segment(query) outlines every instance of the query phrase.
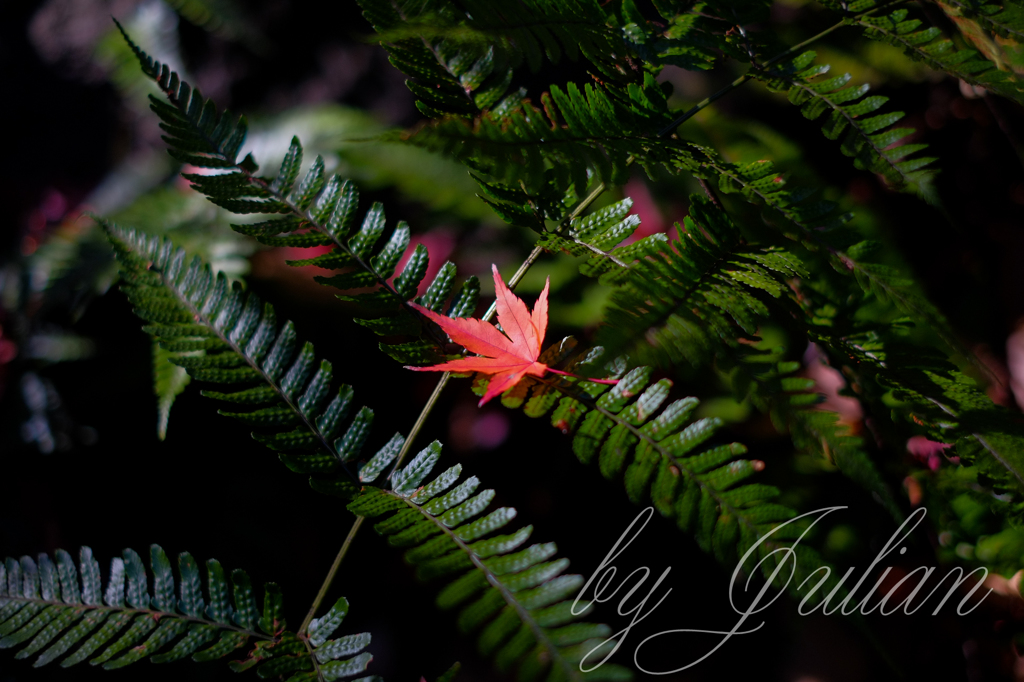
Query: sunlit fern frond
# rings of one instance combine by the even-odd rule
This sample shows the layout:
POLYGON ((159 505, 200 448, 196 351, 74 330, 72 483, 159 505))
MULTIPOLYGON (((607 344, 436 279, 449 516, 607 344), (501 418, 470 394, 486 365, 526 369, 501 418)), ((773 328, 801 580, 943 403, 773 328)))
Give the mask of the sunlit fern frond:
MULTIPOLYGON (((931 68, 1020 103, 1024 102, 1024 88, 1012 72, 1001 69, 974 49, 959 48, 936 26, 922 28, 923 20, 912 18, 909 9, 900 8, 889 11, 887 5, 876 0, 864 0, 855 4, 860 14, 848 16, 847 22, 860 28, 866 37, 897 47, 911 58, 931 68), (865 13, 874 8, 876 13, 865 13)), ((1024 33, 1024 20, 1019 11, 998 13, 993 5, 977 5, 973 3, 957 2, 953 5, 963 8, 969 5, 979 10, 971 14, 1000 34, 1024 33)), ((842 3, 832 1, 825 3, 846 14, 842 3)))

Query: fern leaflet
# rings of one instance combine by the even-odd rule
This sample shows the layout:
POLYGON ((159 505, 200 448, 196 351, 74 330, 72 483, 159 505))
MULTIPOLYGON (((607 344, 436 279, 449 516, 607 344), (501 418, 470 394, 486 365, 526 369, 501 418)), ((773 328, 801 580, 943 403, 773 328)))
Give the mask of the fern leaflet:
POLYGON ((878 96, 865 97, 868 85, 849 86, 850 74, 817 80, 830 69, 828 65, 813 65, 816 53, 806 52, 797 57, 764 70, 755 69, 751 73, 775 91, 786 91, 790 101, 798 107, 805 118, 815 120, 829 113, 821 132, 830 140, 842 139, 840 149, 847 156, 853 157, 857 168, 880 174, 895 188, 909 187, 928 197, 930 190, 927 183, 934 172, 921 169, 935 161, 933 157, 906 158, 926 148, 924 144, 898 144, 900 140, 913 133, 913 129, 891 127, 903 117, 903 112, 891 112, 864 118, 883 106, 889 98, 878 96))
POLYGON ((564 56, 575 62, 581 53, 607 78, 621 79, 629 73, 621 62, 625 46, 621 32, 608 22, 607 14, 595 0, 574 0, 567 2, 536 0, 500 5, 484 0, 467 0, 458 4, 445 0, 384 3, 360 1, 366 17, 374 27, 394 66, 411 77, 406 84, 417 99, 416 105, 427 117, 472 116, 494 107, 495 111, 509 110, 522 101, 526 90, 514 91, 502 100, 511 83, 514 69, 525 61, 533 71, 539 71, 545 58, 555 64, 564 56))
MULTIPOLYGON (((936 27, 921 29, 922 22, 917 19, 908 19, 908 9, 898 9, 883 16, 862 15, 845 19, 849 24, 861 27, 867 37, 901 48, 905 54, 935 70, 947 73, 972 85, 979 86, 1020 103, 1024 103, 1024 91, 1009 72, 1004 71, 972 49, 959 49, 936 27)), ((865 8, 880 6, 873 0, 866 0, 863 4, 865 8)), ((839 3, 828 3, 837 7, 839 3)))
POLYGON ((761 249, 742 245, 739 231, 723 212, 715 210, 707 199, 694 195, 678 242, 662 244, 668 248, 638 260, 628 270, 614 269, 604 279, 618 285, 596 342, 605 347, 611 358, 627 352, 636 363, 673 364, 684 359, 697 366, 707 362, 721 345, 752 340, 761 321, 769 317, 769 309, 763 299, 777 299, 790 291, 785 279, 806 275, 806 269, 797 257, 782 249, 761 249))
MULTIPOLYGON (((81 547, 78 568, 68 552, 57 549, 54 560, 44 553, 35 560, 27 556, 0 564, 0 649, 22 646, 14 658, 25 659, 39 654, 32 666, 37 667, 59 660, 63 668, 86 661, 114 670, 148 658, 158 664, 190 657, 198 662, 219 659, 256 639, 248 660, 230 662, 236 672, 254 667, 261 678, 289 675, 288 682, 312 682, 317 679, 334 680, 351 678, 365 670, 372 657, 364 650, 370 643, 369 632, 330 640, 349 606, 343 598, 311 629, 308 644, 286 629, 280 589, 274 583, 265 584, 262 610, 258 609, 250 578, 243 570, 232 571, 229 579, 217 560, 206 561, 207 590, 204 596, 199 568, 190 553, 178 555, 178 581, 174 578, 171 562, 160 545, 150 546, 150 575, 146 571, 138 553, 125 549, 122 558, 113 558, 105 588, 102 583, 99 565, 89 547, 81 547)), ((379 681, 378 677, 362 677, 357 682, 379 681)))
POLYGON ((561 187, 574 186, 581 195, 589 183, 588 171, 596 175, 597 179, 614 184, 625 184, 630 156, 641 159, 644 168, 674 167, 673 155, 691 156, 681 143, 671 140, 662 140, 657 137, 672 120, 666 104, 666 94, 651 74, 646 74, 642 84, 632 83, 625 87, 587 85, 581 90, 572 82, 563 89, 555 86, 541 96, 544 111, 525 101, 515 111, 486 113, 471 122, 457 118, 443 119, 419 129, 408 137, 410 142, 454 157, 509 184, 524 183, 529 190, 538 190, 538 180, 552 178, 561 187))
POLYGON ((517 511, 507 506, 485 513, 495 495, 493 489, 475 493, 481 482, 474 476, 458 482, 463 468, 457 464, 424 484, 439 458, 440 446, 436 441, 391 477, 391 490, 368 486, 348 505, 351 512, 371 518, 386 517, 374 526, 394 546, 408 549, 404 559, 415 566, 420 579, 453 578, 436 599, 442 609, 461 607, 457 623, 465 633, 479 633, 478 646, 482 654, 494 657, 499 670, 517 669, 519 680, 630 680, 629 670, 609 664, 583 676, 578 664, 592 649, 602 651, 613 646, 607 625, 574 622, 571 597, 584 582, 579 575, 563 575, 568 559, 552 559, 557 551, 554 543, 535 544, 522 548, 532 533, 531 525, 505 535, 492 535, 510 524, 517 511))

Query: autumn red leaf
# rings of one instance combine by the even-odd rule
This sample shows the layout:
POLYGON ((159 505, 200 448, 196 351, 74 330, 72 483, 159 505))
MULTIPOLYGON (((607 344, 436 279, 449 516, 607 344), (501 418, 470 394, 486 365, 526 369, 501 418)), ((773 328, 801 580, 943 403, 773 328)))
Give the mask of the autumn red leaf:
POLYGON ((550 281, 547 281, 531 313, 524 302, 512 293, 501 278, 496 266, 492 266, 497 302, 497 318, 505 334, 489 323, 473 318, 451 318, 438 314, 415 303, 409 303, 412 307, 440 326, 452 340, 476 355, 425 367, 405 367, 415 371, 477 372, 492 375, 485 394, 479 402, 480 406, 517 384, 527 375, 541 377, 548 371, 565 374, 538 361, 548 322, 548 296, 550 281))

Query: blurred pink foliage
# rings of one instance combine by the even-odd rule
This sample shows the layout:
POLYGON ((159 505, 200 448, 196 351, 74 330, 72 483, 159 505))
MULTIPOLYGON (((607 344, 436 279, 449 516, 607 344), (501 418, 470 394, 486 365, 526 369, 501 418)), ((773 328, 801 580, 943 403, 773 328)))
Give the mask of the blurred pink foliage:
POLYGON ((510 433, 510 422, 505 413, 499 411, 479 410, 471 402, 458 407, 453 411, 449 420, 449 436, 448 441, 457 451, 466 451, 478 448, 486 450, 497 448, 507 439, 510 433))
MULTIPOLYGON (((927 465, 930 470, 935 471, 939 468, 946 449, 951 448, 951 444, 937 442, 929 439, 924 436, 919 435, 909 438, 906 445, 907 451, 916 459, 927 465)), ((957 460, 958 463, 958 458, 950 458, 957 460)))
POLYGON ((804 355, 805 375, 815 381, 817 392, 824 394, 825 400, 817 405, 818 409, 836 412, 839 416, 839 422, 847 425, 857 431, 863 418, 863 413, 860 403, 856 398, 840 395, 839 391, 846 387, 846 381, 841 373, 827 363, 827 359, 825 355, 816 344, 810 343, 804 355))

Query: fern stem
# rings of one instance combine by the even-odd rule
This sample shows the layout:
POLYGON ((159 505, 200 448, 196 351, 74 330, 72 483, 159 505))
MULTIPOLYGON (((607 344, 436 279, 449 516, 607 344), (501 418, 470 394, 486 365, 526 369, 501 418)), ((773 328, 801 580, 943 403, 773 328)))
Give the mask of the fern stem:
POLYGON ((318 682, 326 682, 326 678, 324 676, 314 650, 308 639, 303 638, 303 643, 306 649, 315 672, 318 682))
POLYGON ((365 520, 364 516, 358 516, 353 523, 322 585, 311 606, 297 632, 299 636, 304 638, 310 623, 319 609, 333 581, 340 566, 360 528, 365 520))

